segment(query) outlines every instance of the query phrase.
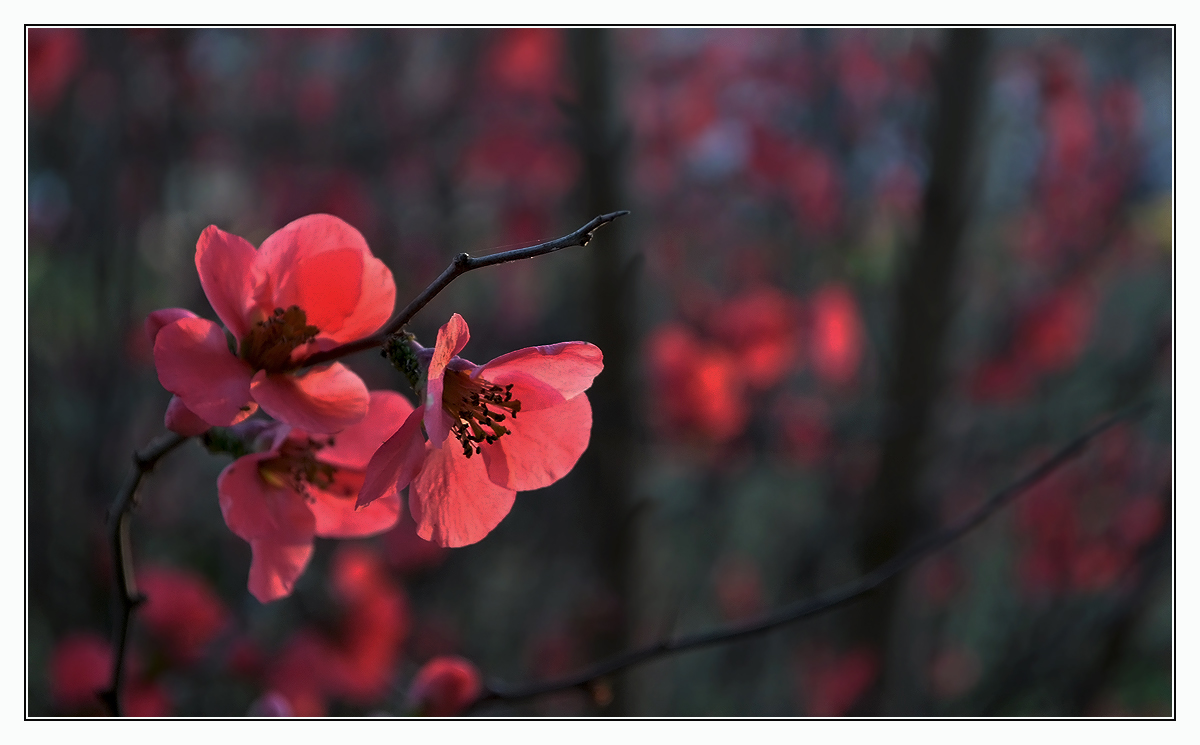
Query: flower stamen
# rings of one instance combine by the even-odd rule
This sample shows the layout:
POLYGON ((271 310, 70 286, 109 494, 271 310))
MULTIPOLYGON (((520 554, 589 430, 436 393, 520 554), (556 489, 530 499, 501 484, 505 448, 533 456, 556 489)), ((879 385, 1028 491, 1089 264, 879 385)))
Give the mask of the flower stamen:
POLYGON ((321 330, 315 326, 307 324, 306 314, 299 306, 293 305, 286 309, 276 308, 271 316, 255 324, 241 341, 239 353, 256 370, 265 370, 269 373, 285 372, 292 366, 291 356, 294 349, 311 341, 321 330))
POLYGON ((481 378, 472 378, 467 371, 447 371, 444 378, 443 397, 443 407, 454 421, 449 430, 461 443, 468 458, 482 452, 482 443, 491 444, 512 431, 501 423, 511 416, 514 420, 521 408, 520 401, 513 398, 512 391, 513 385, 499 386, 481 378))

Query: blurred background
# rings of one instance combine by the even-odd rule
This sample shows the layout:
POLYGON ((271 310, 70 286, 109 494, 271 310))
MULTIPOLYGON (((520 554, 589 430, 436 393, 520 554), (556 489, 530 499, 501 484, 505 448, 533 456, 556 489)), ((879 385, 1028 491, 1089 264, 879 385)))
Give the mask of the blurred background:
MULTIPOLYGON (((635 645, 744 619, 856 578, 928 531, 961 515, 1109 413, 1141 400, 1156 407, 1100 436, 1083 455, 970 534, 867 600, 750 640, 656 660, 591 689, 476 709, 482 715, 814 716, 873 715, 1159 716, 1172 714, 1171 477, 1171 340, 1172 38, 1170 30, 646 29, 28 30, 28 715, 98 714, 111 660, 112 578, 104 515, 137 449, 161 432, 166 402, 141 324, 158 307, 187 307, 213 319, 192 263, 197 236, 210 223, 255 242, 306 213, 333 213, 357 227, 395 274, 401 306, 462 250, 476 254, 557 238, 604 211, 632 210, 585 247, 461 277, 408 327, 428 345, 453 311, 472 326, 467 356, 479 362, 523 346, 581 339, 601 346, 607 367, 589 393, 596 413, 591 447, 567 479, 518 497, 510 515, 480 544, 448 551, 419 540, 409 522, 368 541, 317 541, 316 556, 291 597, 263 606, 246 592, 250 549, 223 525, 214 480, 229 461, 189 441, 144 481, 132 539, 147 603, 134 620, 125 706, 132 715, 241 716, 284 698, 296 714, 405 714, 404 692, 420 664, 442 653, 464 655, 490 678, 513 683, 551 678, 635 645)), ((370 387, 412 391, 376 352, 346 360, 370 387)))

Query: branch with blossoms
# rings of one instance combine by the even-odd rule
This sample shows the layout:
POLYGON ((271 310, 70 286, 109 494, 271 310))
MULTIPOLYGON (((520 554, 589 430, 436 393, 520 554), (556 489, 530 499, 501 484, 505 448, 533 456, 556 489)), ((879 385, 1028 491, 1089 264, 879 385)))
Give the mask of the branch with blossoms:
POLYGON ((202 287, 221 325, 179 307, 152 312, 145 323, 160 381, 173 395, 163 420, 170 432, 134 455, 135 468, 109 509, 117 599, 111 686, 100 697, 119 716, 126 643, 133 612, 144 598, 136 591, 128 525, 141 481, 163 455, 198 435, 210 451, 235 456, 216 482, 225 524, 252 547, 248 589, 262 603, 288 596, 312 555, 314 537, 363 538, 393 528, 401 513, 400 491, 409 487, 409 505, 421 537, 448 547, 479 542, 507 515, 517 492, 544 487, 567 475, 588 445, 592 410, 584 392, 603 367, 600 349, 581 341, 517 350, 478 367, 458 356, 470 334, 458 313, 440 331, 434 348, 423 348, 403 327, 454 279, 471 270, 531 258, 589 243, 596 230, 629 212, 602 214, 568 235, 533 246, 476 258, 463 253, 394 318, 395 286, 390 270, 373 255, 358 230, 326 214, 300 218, 268 237, 260 247, 210 225, 197 243, 196 266, 202 287), (394 391, 368 391, 358 376, 335 360, 380 345, 422 400, 417 408, 394 391), (442 447, 452 434, 463 448, 442 447), (250 419, 260 408, 273 419, 250 419))
MULTIPOLYGON (((573 674, 554 680, 511 686, 499 682, 479 683, 477 672, 463 664, 454 665, 443 662, 436 672, 445 679, 441 686, 463 694, 455 707, 452 692, 443 690, 440 705, 449 713, 467 712, 490 702, 514 702, 571 689, 595 690, 609 676, 634 666, 672 654, 735 641, 771 631, 800 620, 826 613, 862 598, 934 553, 947 547, 982 523, 1001 508, 1083 453, 1087 445, 1098 436, 1121 421, 1143 415, 1152 405, 1144 402, 1111 416, 1076 438, 1014 482, 996 492, 972 511, 950 525, 933 532, 857 580, 809 599, 798 601, 758 618, 712 630, 659 641, 598 663, 573 674)), ((436 701, 436 695, 427 692, 437 687, 419 674, 414 684, 418 694, 436 701)))

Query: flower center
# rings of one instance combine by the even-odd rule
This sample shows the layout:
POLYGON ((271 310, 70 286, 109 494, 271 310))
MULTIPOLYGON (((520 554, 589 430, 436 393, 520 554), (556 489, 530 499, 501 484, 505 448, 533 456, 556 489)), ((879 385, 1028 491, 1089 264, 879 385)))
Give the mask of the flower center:
POLYGON ((454 420, 451 430, 463 446, 465 455, 469 458, 474 453, 481 453, 481 443, 493 443, 511 430, 501 424, 509 414, 515 419, 521 407, 520 401, 512 398, 512 384, 501 387, 483 379, 472 379, 467 371, 449 371, 445 373, 442 401, 444 408, 454 420))
POLYGON ((286 488, 306 496, 310 485, 325 491, 330 491, 338 471, 335 467, 317 460, 315 452, 334 442, 331 436, 327 441, 319 441, 311 438, 300 442, 288 440, 282 445, 278 456, 260 463, 258 469, 260 477, 271 486, 278 488, 286 488))
POLYGON ((276 308, 272 316, 255 324, 241 341, 239 355, 256 369, 274 373, 286 371, 292 366, 291 355, 294 349, 311 341, 320 332, 316 326, 308 325, 305 312, 294 304, 287 309, 276 308))

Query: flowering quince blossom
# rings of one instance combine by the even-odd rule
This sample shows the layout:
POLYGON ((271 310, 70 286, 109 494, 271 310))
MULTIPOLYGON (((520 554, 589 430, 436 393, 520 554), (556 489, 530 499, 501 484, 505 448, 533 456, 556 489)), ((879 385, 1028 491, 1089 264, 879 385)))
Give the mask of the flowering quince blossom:
POLYGON ((318 214, 299 218, 267 238, 258 250, 242 238, 209 225, 198 240, 195 262, 204 292, 232 338, 217 324, 180 307, 155 311, 146 321, 160 383, 175 395, 165 419, 168 427, 181 434, 195 434, 209 426, 230 426, 248 417, 260 406, 274 418, 312 433, 333 434, 364 418, 369 394, 360 378, 339 362, 297 373, 307 356, 371 334, 385 323, 394 309, 395 287, 390 269, 373 256, 360 232, 336 217, 318 214))
POLYGON ((426 372, 418 391, 423 401, 370 460, 358 502, 359 506, 394 497, 410 483, 409 506, 420 537, 442 546, 460 547, 483 539, 510 511, 516 492, 546 487, 567 475, 587 447, 592 423, 591 406, 584 392, 603 368, 601 351, 594 345, 579 341, 519 349, 479 366, 457 356, 469 339, 468 325, 457 313, 440 329, 433 350, 411 343, 419 367, 426 372))
POLYGON ((217 481, 220 506, 226 523, 233 532, 250 543, 252 552, 248 589, 259 601, 266 602, 287 596, 310 559, 313 549, 313 537, 350 538, 369 536, 392 528, 402 508, 397 494, 386 495, 366 509, 356 509, 355 503, 369 459, 392 432, 395 420, 407 417, 414 407, 399 394, 388 390, 372 392, 365 418, 335 436, 320 436, 282 423, 254 420, 237 425, 234 431, 257 445, 257 451, 239 458, 223 470, 217 481))

